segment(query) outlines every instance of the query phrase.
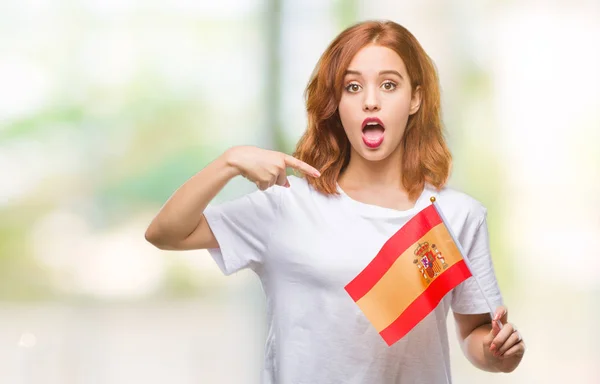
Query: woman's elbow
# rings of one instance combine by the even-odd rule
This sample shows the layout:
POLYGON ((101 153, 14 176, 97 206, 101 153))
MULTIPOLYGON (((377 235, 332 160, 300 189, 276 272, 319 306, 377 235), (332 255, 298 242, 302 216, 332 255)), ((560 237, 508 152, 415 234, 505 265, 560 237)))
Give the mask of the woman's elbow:
POLYGON ((167 242, 165 241, 165 237, 158 228, 157 229, 153 222, 147 229, 145 233, 145 240, 156 247, 160 249, 168 249, 167 242))

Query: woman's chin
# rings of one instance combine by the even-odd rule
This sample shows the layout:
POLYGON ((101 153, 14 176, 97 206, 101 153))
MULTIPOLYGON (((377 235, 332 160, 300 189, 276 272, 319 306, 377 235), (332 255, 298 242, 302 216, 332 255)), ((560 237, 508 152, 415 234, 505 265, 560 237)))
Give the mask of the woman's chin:
POLYGON ((384 147, 380 147, 376 149, 362 148, 359 153, 362 158, 368 161, 375 162, 381 161, 386 159, 392 153, 384 147))
POLYGON ((396 152, 388 145, 390 143, 386 143, 376 148, 370 148, 362 144, 357 152, 357 150, 353 151, 355 152, 366 161, 375 162, 379 162, 387 159, 396 152))
MULTIPOLYGON (((379 162, 384 160, 392 156, 395 152, 392 143, 389 141, 385 141, 375 148, 366 145, 362 140, 358 141, 357 139, 356 145, 352 145, 352 151, 353 155, 358 155, 363 159, 370 162, 379 162)), ((399 149, 399 145, 400 144, 396 145, 396 149, 399 149)))

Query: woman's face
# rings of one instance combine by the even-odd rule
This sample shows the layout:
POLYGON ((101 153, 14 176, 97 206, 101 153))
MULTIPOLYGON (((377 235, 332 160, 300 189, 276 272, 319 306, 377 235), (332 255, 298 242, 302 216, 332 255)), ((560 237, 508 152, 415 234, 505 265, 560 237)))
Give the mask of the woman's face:
POLYGON ((406 127, 409 116, 417 112, 421 100, 419 87, 413 92, 405 65, 399 55, 389 48, 376 45, 368 45, 361 49, 354 57, 349 65, 344 78, 342 94, 339 106, 339 113, 343 127, 354 151, 367 160, 376 161, 384 159, 398 150, 406 127))

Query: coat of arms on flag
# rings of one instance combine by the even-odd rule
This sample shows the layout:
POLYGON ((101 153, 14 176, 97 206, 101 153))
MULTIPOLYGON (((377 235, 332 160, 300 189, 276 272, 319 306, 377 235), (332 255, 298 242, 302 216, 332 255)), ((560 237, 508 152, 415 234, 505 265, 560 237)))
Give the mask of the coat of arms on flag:
POLYGON ((437 277, 444 270, 449 267, 438 247, 434 244, 430 244, 427 242, 417 244, 415 252, 416 258, 412 261, 417 266, 425 281, 429 284, 433 278, 437 277))
POLYGON ((432 204, 422 210, 412 218, 387 241, 375 257, 345 288, 346 290, 388 345, 392 345, 403 337, 434 309, 448 292, 472 275, 460 251, 460 245, 455 242, 451 233, 437 209, 432 197, 432 204))

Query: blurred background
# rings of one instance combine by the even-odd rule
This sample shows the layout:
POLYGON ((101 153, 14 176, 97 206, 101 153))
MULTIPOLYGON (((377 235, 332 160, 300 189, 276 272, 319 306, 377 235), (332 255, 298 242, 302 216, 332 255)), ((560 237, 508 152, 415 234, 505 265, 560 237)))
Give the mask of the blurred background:
MULTIPOLYGON (((0 0, 0 384, 208 383, 259 383, 265 327, 263 295, 256 276, 245 272, 224 278, 205 251, 171 252, 157 250, 143 240, 146 226, 175 189, 231 145, 250 144, 291 153, 306 124, 303 90, 320 55, 334 36, 351 24, 366 19, 393 19, 413 32, 436 63, 441 77, 444 119, 455 162, 451 185, 472 195, 487 206, 494 261, 511 318, 527 340, 528 351, 522 365, 510 376, 478 372, 462 356, 455 339, 450 315, 452 360, 455 383, 600 383, 600 150, 600 4, 597 0, 515 1, 280 0, 160 1, 122 0, 0 0)), ((234 179, 216 199, 216 203, 238 197, 255 189, 248 181, 234 179)))

